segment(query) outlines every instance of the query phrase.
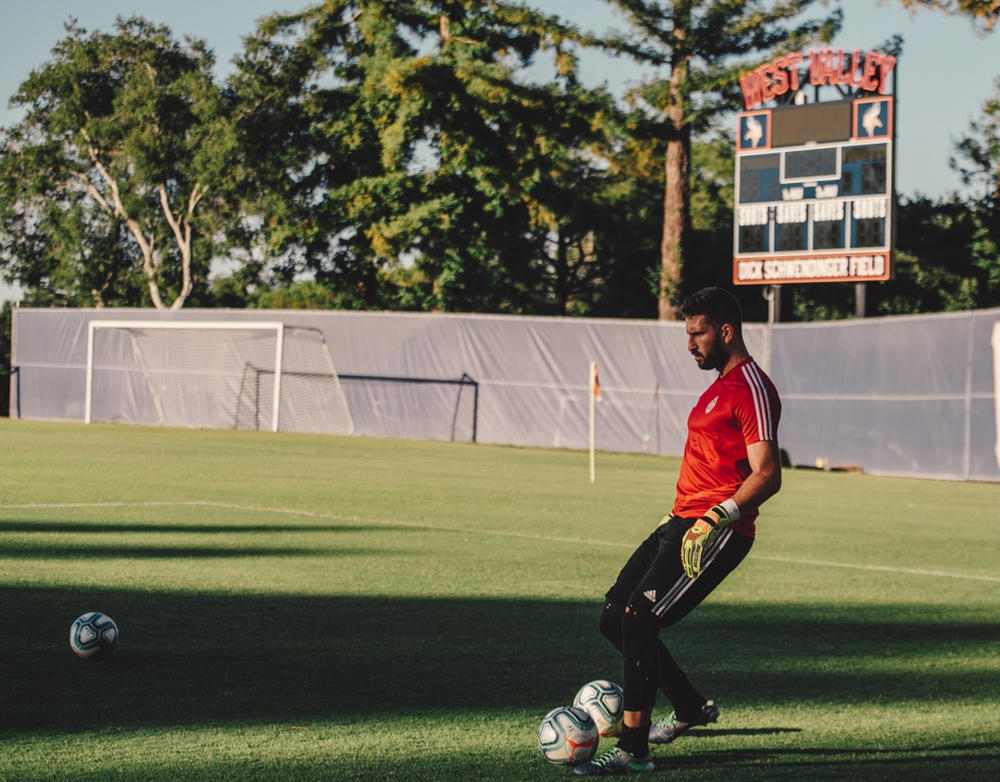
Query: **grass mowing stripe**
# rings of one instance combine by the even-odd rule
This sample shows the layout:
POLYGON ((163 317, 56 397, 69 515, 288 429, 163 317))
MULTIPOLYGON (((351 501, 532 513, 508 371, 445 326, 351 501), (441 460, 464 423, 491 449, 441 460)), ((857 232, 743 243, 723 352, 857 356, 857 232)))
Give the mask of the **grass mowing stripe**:
POLYGON ((322 513, 296 509, 251 506, 210 501, 146 501, 142 502, 102 503, 75 503, 0 505, 0 510, 25 509, 81 508, 118 507, 212 507, 235 510, 301 516, 332 521, 348 521, 383 526, 392 526, 435 531, 494 536, 631 549, 635 546, 631 543, 619 543, 589 539, 536 535, 498 530, 489 530, 428 524, 424 523, 393 520, 364 518, 359 516, 322 513))
MULTIPOLYGON (((505 531, 436 525, 414 522, 359 517, 315 512, 295 509, 251 506, 202 500, 204 501, 160 501, 93 503, 40 503, 0 505, 0 510, 63 508, 134 507, 210 507, 255 512, 282 514, 336 521, 349 521, 384 526, 393 526, 447 532, 493 536, 628 549, 635 548, 633 543, 620 543, 590 539, 540 535, 505 531)), ((1000 578, 988 576, 885 566, 868 565, 768 556, 749 555, 748 559, 772 562, 936 577, 960 579, 1000 583, 1000 578)))

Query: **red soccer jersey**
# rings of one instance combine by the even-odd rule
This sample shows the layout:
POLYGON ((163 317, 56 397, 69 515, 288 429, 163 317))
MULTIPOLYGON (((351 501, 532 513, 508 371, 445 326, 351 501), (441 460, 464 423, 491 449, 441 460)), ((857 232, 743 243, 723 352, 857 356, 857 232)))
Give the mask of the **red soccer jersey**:
MULTIPOLYGON (((777 441, 777 431, 781 407, 777 391, 771 381, 752 359, 740 364, 714 382, 699 399, 688 418, 688 435, 676 491, 676 500, 672 514, 687 518, 697 518, 732 496, 751 473, 746 446, 762 441, 777 441)), ((735 531, 753 538, 755 533, 754 521, 758 514, 755 509, 744 514, 729 526, 735 531)))

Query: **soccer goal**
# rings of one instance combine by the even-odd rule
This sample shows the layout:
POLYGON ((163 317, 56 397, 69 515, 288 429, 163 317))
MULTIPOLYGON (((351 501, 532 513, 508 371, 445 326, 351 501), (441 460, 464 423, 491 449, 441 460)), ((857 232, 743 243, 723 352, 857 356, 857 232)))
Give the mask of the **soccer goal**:
POLYGON ((464 372, 460 378, 454 379, 346 374, 340 375, 356 426, 355 433, 367 436, 477 443, 479 399, 479 383, 464 372))
POLYGON ((85 422, 95 421, 202 428, 236 428, 352 434, 354 424, 323 333, 315 329, 288 327, 278 321, 254 322, 186 321, 172 322, 95 320, 89 322, 86 371, 85 422))

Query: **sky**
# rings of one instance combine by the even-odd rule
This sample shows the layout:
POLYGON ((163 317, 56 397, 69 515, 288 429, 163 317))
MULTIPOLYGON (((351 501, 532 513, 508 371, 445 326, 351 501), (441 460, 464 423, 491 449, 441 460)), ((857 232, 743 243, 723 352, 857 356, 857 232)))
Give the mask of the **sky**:
MULTIPOLYGON (((954 145, 980 111, 1000 76, 1000 30, 991 35, 978 36, 969 20, 926 10, 913 15, 902 9, 896 0, 841 0, 846 21, 834 45, 850 50, 875 48, 895 34, 903 36, 903 53, 898 64, 897 129, 897 190, 909 198, 919 194, 938 198, 963 189, 958 175, 948 167, 954 145)), ((240 50, 242 38, 253 30, 256 20, 275 12, 299 10, 310 3, 293 0, 109 0, 0 0, 0 125, 7 126, 19 120, 21 111, 9 109, 7 102, 30 72, 48 60, 52 47, 66 34, 63 25, 73 16, 85 30, 110 30, 117 16, 141 15, 156 23, 169 25, 177 36, 189 35, 204 39, 217 56, 219 76, 231 73, 231 59, 240 50)), ((582 79, 589 86, 607 85, 616 95, 652 72, 626 60, 588 51, 581 59, 582 79)), ((622 21, 603 0, 524 0, 529 5, 563 17, 588 30, 603 31, 611 27, 625 28, 622 21)), ((0 284, 0 300, 18 296, 16 291, 0 284)), ((816 16, 824 10, 819 3, 813 8, 816 16)))

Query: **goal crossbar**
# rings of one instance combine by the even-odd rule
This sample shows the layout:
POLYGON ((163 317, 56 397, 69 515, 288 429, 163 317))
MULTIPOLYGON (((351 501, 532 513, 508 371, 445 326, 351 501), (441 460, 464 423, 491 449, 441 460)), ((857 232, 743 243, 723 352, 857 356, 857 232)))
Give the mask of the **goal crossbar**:
POLYGON ((94 345, 95 332, 99 329, 145 330, 154 329, 185 330, 219 330, 274 331, 276 336, 275 373, 272 418, 272 431, 278 432, 279 423, 281 376, 284 330, 284 322, 276 321, 246 322, 195 321, 164 322, 160 321, 100 320, 90 320, 88 326, 85 404, 85 423, 91 424, 93 395, 94 345))

